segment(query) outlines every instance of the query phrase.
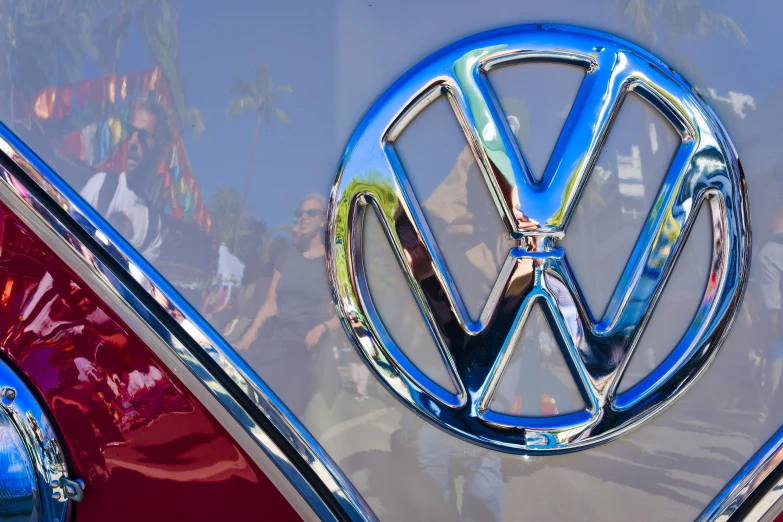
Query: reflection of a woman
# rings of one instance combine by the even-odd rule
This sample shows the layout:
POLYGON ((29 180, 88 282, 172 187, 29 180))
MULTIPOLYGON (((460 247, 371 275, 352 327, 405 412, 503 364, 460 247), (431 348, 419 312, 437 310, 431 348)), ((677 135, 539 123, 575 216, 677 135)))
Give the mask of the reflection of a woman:
POLYGON ((266 327, 261 341, 245 357, 271 388, 278 393, 294 414, 301 415, 311 395, 311 381, 309 371, 309 352, 315 348, 328 332, 339 328, 339 321, 333 310, 324 263, 325 247, 323 242, 326 223, 326 200, 322 196, 316 194, 306 196, 297 209, 293 245, 282 252, 277 259, 267 297, 250 326, 235 346, 238 350, 248 350, 257 341, 260 329, 266 327))

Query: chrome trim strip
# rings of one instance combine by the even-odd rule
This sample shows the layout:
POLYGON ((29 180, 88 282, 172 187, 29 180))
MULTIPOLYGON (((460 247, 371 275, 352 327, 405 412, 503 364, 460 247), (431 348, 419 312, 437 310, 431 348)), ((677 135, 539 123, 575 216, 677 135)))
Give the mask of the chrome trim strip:
POLYGON ((59 236, 113 295, 112 303, 120 302, 144 320, 170 350, 244 428, 247 433, 288 479, 322 520, 376 521, 376 517, 354 486, 315 439, 245 362, 200 315, 152 266, 61 178, 6 127, 0 123, 0 163, 6 157, 20 172, 0 166, 0 199, 6 200, 8 193, 24 202, 34 216, 49 230, 59 236), (39 197, 38 190, 48 197, 39 197))
POLYGON ((772 488, 751 507, 750 507, 742 521, 753 522, 774 522, 783 510, 783 502, 780 500, 783 499, 783 477, 772 486, 772 488))
POLYGON ((321 520, 306 499, 239 421, 230 411, 222 405, 213 393, 198 376, 191 372, 181 358, 156 331, 160 322, 148 320, 137 313, 136 309, 144 308, 140 301, 128 292, 127 296, 137 301, 137 306, 129 306, 125 299, 116 292, 106 276, 112 273, 101 263, 86 264, 74 246, 78 241, 74 242, 59 234, 52 225, 62 228, 61 222, 45 208, 35 210, 29 202, 38 200, 33 197, 20 198, 20 191, 27 191, 23 186, 8 187, 8 182, 14 178, 5 175, 6 170, 0 164, 0 200, 40 237, 54 252, 62 260, 100 296, 160 359, 216 418, 266 475, 305 521, 321 520), (48 217, 42 220, 40 213, 48 217))
MULTIPOLYGON (((727 522, 758 488, 783 462, 783 428, 780 428, 741 469, 715 498, 699 517, 696 522, 727 522)), ((754 508, 743 520, 755 522, 762 519, 766 512, 759 513, 754 508)), ((773 507, 775 502, 783 496, 783 488, 777 491, 770 491, 764 498, 766 503, 767 496, 771 494, 775 495, 775 500, 768 505, 773 507)))

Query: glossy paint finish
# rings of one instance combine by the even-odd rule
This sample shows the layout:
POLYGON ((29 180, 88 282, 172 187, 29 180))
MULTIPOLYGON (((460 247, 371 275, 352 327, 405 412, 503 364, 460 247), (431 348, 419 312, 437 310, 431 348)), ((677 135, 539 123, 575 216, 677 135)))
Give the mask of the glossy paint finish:
POLYGON ((74 512, 75 520, 120 521, 188 519, 193 520, 244 520, 261 511, 273 519, 299 520, 294 510, 213 417, 180 382, 84 283, 66 266, 4 205, 0 205, 0 289, 0 329, 3 341, 2 356, 28 378, 31 387, 43 398, 62 437, 73 475, 84 479, 87 493, 74 512))
POLYGON ((175 356, 197 377, 198 385, 209 390, 222 404, 217 414, 229 413, 241 425, 239 429, 254 439, 254 450, 260 449, 289 481, 297 493, 286 498, 297 503, 303 499, 322 520, 344 517, 354 520, 372 520, 375 516, 341 471, 272 392, 252 374, 230 348, 149 264, 92 209, 76 196, 68 185, 5 127, 0 126, 0 150, 6 163, 0 174, 4 184, 0 191, 0 199, 23 205, 17 209, 38 225, 42 225, 59 247, 66 246, 68 255, 76 254, 76 258, 95 286, 108 290, 117 308, 143 317, 144 331, 158 336, 155 341, 168 357, 175 356), (53 212, 52 207, 65 210, 68 216, 65 226, 53 212), (29 189, 31 185, 46 191, 41 200, 29 189), (234 394, 226 389, 226 381, 230 381, 241 390, 234 394), (252 401, 257 410, 241 405, 241 396, 252 401), (92 242, 88 247, 79 236, 87 232, 92 242), (258 409, 266 418, 266 427, 257 417, 258 409), (211 359, 218 367, 205 364, 203 358, 211 359), (172 318, 179 328, 172 328, 172 318))
MULTIPOLYGON (((80 106, 80 92, 102 111, 100 86, 93 95, 89 87, 102 83, 122 93, 121 83, 104 81, 114 73, 139 81, 138 71, 178 62, 178 74, 165 73, 178 87, 176 105, 198 109, 207 128, 196 141, 190 134, 198 122, 180 117, 177 123, 203 198, 212 200, 217 188, 235 189, 234 199, 215 197, 214 223, 230 221, 231 214, 219 209, 244 207, 290 243, 297 232, 299 204, 308 193, 328 194, 343 151, 357 125, 383 91, 423 57, 469 35, 514 24, 550 22, 576 25, 609 33, 639 45, 685 76, 718 114, 734 142, 745 172, 756 246, 774 246, 779 212, 776 180, 780 165, 781 119, 778 56, 780 6, 696 0, 636 2, 617 0, 530 2, 509 1, 426 3, 412 1, 374 2, 218 4, 206 1, 156 3, 165 7, 152 25, 144 11, 107 10, 95 18, 103 24, 77 34, 93 35, 104 58, 96 66, 91 48, 63 45, 67 32, 50 32, 50 40, 41 39, 22 15, 6 8, 1 14, 15 23, 13 37, 4 38, 8 78, 0 100, 23 99, 0 108, 2 119, 77 190, 101 167, 96 164, 84 175, 60 145, 71 143, 80 155, 82 144, 70 131, 90 137, 94 115, 69 114, 59 95, 71 88, 71 108, 80 106), (231 121, 225 111, 232 102, 231 81, 249 78, 254 83, 290 86, 294 92, 281 91, 275 102, 287 115, 288 125, 253 111, 231 121), (36 60, 59 49, 58 61, 36 60), (131 30, 106 34, 101 29, 127 27, 131 30), (266 64, 265 74, 256 74, 256 64, 266 64)), ((611 444, 568 455, 525 458, 477 449, 422 422, 370 377, 360 401, 339 393, 335 401, 322 400, 329 382, 325 377, 302 391, 301 379, 274 380, 279 371, 259 357, 281 346, 273 336, 260 334, 241 354, 284 404, 313 403, 305 412, 296 412, 313 437, 383 520, 437 519, 695 519, 783 422, 773 376, 777 362, 757 281, 765 274, 764 265, 753 261, 744 309, 717 357, 698 383, 662 414, 611 444)), ((590 300, 614 289, 639 231, 636 218, 657 188, 652 166, 664 163, 664 125, 644 114, 633 114, 619 130, 620 142, 595 163, 605 169, 580 202, 575 215, 585 214, 581 236, 570 229, 565 251, 578 250, 582 255, 568 257, 590 300)), ((702 297, 708 271, 695 264, 663 295, 647 329, 653 333, 629 363, 629 372, 643 380, 681 337, 677 317, 693 317, 689 296, 702 297)), ((183 291, 213 327, 239 346, 228 326, 252 320, 260 306, 250 295, 252 289, 266 293, 270 273, 226 280, 201 307, 201 296, 183 291), (245 297, 245 310, 219 308, 229 289, 245 297)), ((527 147, 539 149, 540 122, 555 119, 562 108, 557 82, 522 96, 529 112, 527 147), (551 112, 536 120, 537 110, 551 112)), ((466 143, 442 143, 444 121, 435 121, 415 151, 431 160, 442 154, 452 164, 466 143)), ((404 280, 385 308, 406 317, 411 296, 404 280)), ((710 226, 700 230, 698 217, 687 248, 699 237, 695 254, 710 252, 710 226)), ((258 247, 269 245, 260 234, 237 241, 220 231, 220 241, 258 247)), ((326 280, 308 292, 311 302, 331 302, 326 280)), ((409 322, 401 337, 412 342, 418 327, 409 322)), ((325 346, 342 350, 349 340, 338 338, 325 346)), ((246 267, 263 265, 245 251, 246 267)), ((114 130, 116 120, 105 117, 100 127, 114 130)), ((459 286, 461 272, 446 258, 459 286)), ((162 273, 168 268, 161 258, 152 262, 162 273)), ((246 85, 235 93, 237 101, 245 99, 246 85)), ((292 360, 302 361, 301 353, 291 350, 292 360)), ((426 120, 423 112, 409 130, 426 120)), ((355 370, 358 393, 362 369, 355 370)), ((524 399, 523 409, 539 402, 524 399)), ((183 279, 166 275, 175 285, 183 279)))

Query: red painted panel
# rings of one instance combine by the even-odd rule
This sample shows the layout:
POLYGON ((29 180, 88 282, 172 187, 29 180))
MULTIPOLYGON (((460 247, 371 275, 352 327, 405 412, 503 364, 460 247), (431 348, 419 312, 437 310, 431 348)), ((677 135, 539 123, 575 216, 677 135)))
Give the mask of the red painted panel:
POLYGON ((75 521, 140 522, 180 520, 299 520, 292 507, 204 407, 117 316, 6 207, 0 203, 0 349, 27 378, 30 385, 42 396, 60 430, 73 475, 86 481, 85 499, 75 507, 75 521))

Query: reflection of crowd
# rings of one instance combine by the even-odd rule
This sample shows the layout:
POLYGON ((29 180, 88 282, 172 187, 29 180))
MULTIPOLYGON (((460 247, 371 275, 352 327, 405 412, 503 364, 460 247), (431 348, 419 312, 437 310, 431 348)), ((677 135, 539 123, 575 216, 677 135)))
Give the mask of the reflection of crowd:
MULTIPOLYGON (((763 422, 776 406, 783 373, 783 286, 783 218, 783 213, 779 209, 779 205, 769 205, 778 213, 763 221, 767 229, 757 231, 766 236, 762 239, 760 247, 754 256, 758 265, 757 270, 752 271, 748 293, 744 301, 743 312, 745 326, 751 328, 753 337, 762 341, 749 349, 749 353, 758 373, 756 380, 763 403, 760 418, 763 422)), ((778 188, 770 191, 769 198, 779 196, 782 190, 778 188)))
MULTIPOLYGON (((470 149, 466 146, 460 154, 452 171, 423 205, 434 228, 444 230, 449 241, 439 241, 443 248, 452 250, 445 252, 452 275, 457 280, 462 298, 475 316, 478 309, 470 304, 483 302, 489 293, 508 252, 507 246, 498 235, 493 238, 491 223, 498 221, 497 212, 491 206, 476 204, 474 195, 484 193, 483 180, 470 149)), ((445 437, 437 430, 415 423, 406 423, 401 438, 414 452, 422 473, 435 484, 445 503, 460 520, 501 520, 504 483, 500 455, 445 437), (463 498, 459 509, 456 478, 460 476, 464 477, 463 498)))
MULTIPOLYGON (((318 193, 305 196, 297 207, 289 241, 279 237, 270 244, 268 267, 242 266, 225 245, 214 249, 218 275, 216 285, 199 299, 204 316, 226 337, 293 413, 317 434, 328 428, 339 415, 332 410, 343 389, 343 379, 351 383, 359 401, 369 398, 370 371, 350 347, 334 308, 327 275, 325 257, 326 199, 318 193)), ((126 128, 127 150, 126 169, 118 175, 95 173, 81 194, 152 262, 165 258, 170 225, 148 196, 149 186, 155 175, 166 133, 167 114, 153 101, 143 101, 137 105, 126 128)), ((448 258, 450 268, 459 278, 464 299, 485 299, 508 252, 508 243, 495 234, 491 224, 498 221, 496 209, 476 201, 473 195, 487 192, 470 150, 465 147, 449 175, 424 204, 435 227, 444 230, 455 253, 448 258)), ((502 509, 504 476, 500 456, 454 440, 422 423, 403 421, 397 441, 402 442, 425 475, 463 520, 499 520, 502 509), (464 477, 463 507, 457 508, 456 476, 464 477)), ((525 340, 520 347, 522 357, 513 360, 491 407, 514 415, 557 415, 561 396, 557 389, 562 379, 551 360, 558 347, 539 319, 530 322, 541 331, 525 340)), ((146 389, 154 376, 139 374, 132 379, 133 388, 146 389)), ((402 323, 411 324, 419 310, 398 310, 402 323)))
POLYGON ((334 367, 334 355, 326 341, 340 326, 331 299, 325 267, 324 233, 326 224, 326 199, 319 195, 305 196, 296 213, 296 221, 293 227, 293 243, 280 252, 275 262, 272 278, 266 293, 266 297, 247 328, 235 345, 236 349, 247 352, 245 357, 272 389, 276 391, 295 414, 302 415, 314 392, 328 390, 332 401, 336 386, 340 386, 339 377, 334 367))
MULTIPOLYGON (((345 380, 352 384, 358 399, 373 408, 378 404, 377 394, 372 394, 369 369, 350 346, 336 314, 328 282, 325 255, 326 199, 318 193, 305 196, 297 206, 289 240, 280 236, 270 242, 267 266, 243 266, 225 245, 213 249, 217 274, 215 287, 199 296, 202 312, 297 417, 318 437, 337 420, 358 412, 356 403, 343 412, 334 411, 345 380)), ((422 205, 464 300, 484 304, 512 244, 496 233, 499 222, 496 208, 475 196, 487 193, 486 184, 467 145, 460 153, 450 173, 422 205)), ((147 196, 167 137, 167 114, 153 101, 142 101, 135 107, 126 129, 127 149, 126 168, 118 176, 100 172, 91 177, 81 194, 151 261, 166 259, 171 224, 147 196)), ((501 455, 452 438, 406 413, 391 441, 396 456, 401 450, 413 462, 459 520, 500 520, 502 513, 504 485, 508 479, 501 455)), ((564 414, 582 406, 573 402, 573 377, 559 354, 560 349, 543 312, 532 312, 489 408, 502 413, 534 417, 564 414)), ((763 304, 747 314, 754 321, 769 321, 775 334, 769 345, 780 344, 781 283, 783 274, 783 217, 777 235, 762 246, 759 257, 764 268, 763 304)), ((392 333, 406 337, 412 346, 427 344, 429 332, 415 329, 413 323, 421 320, 418 307, 385 310, 398 317, 392 333)), ((126 383, 105 383, 119 399, 137 392, 154 395, 156 375, 139 371, 129 374, 126 383)), ((783 356, 769 356, 783 349, 767 350, 761 363, 762 386, 776 395, 783 372, 783 356)), ((519 212, 517 216, 519 228, 536 226, 519 212)), ((93 378, 90 368, 78 367, 84 378, 93 378)), ((518 127, 510 120, 510 127, 517 133, 518 127)), ((421 368, 428 375, 434 368, 421 368)))
MULTIPOLYGON (((216 248, 213 240, 202 233, 197 234, 164 212, 154 196, 159 170, 171 133, 169 113, 153 98, 144 97, 136 101, 123 128, 124 168, 121 173, 99 172, 91 176, 80 194, 134 247, 176 285, 183 281, 210 278, 217 283, 205 292, 177 287, 198 300, 205 317, 232 342, 271 387, 297 415, 303 415, 306 408, 316 397, 330 405, 342 387, 336 364, 346 345, 345 339, 337 334, 340 324, 333 307, 325 267, 326 198, 316 194, 305 196, 298 208, 290 242, 279 237, 272 241, 270 270, 247 267, 224 245, 216 248), (179 264, 176 275, 167 274, 165 269, 172 261, 179 264), (201 255, 184 256, 181 250, 198 248, 201 255)), ((355 361, 344 365, 360 399, 366 398, 369 370, 355 361)))

